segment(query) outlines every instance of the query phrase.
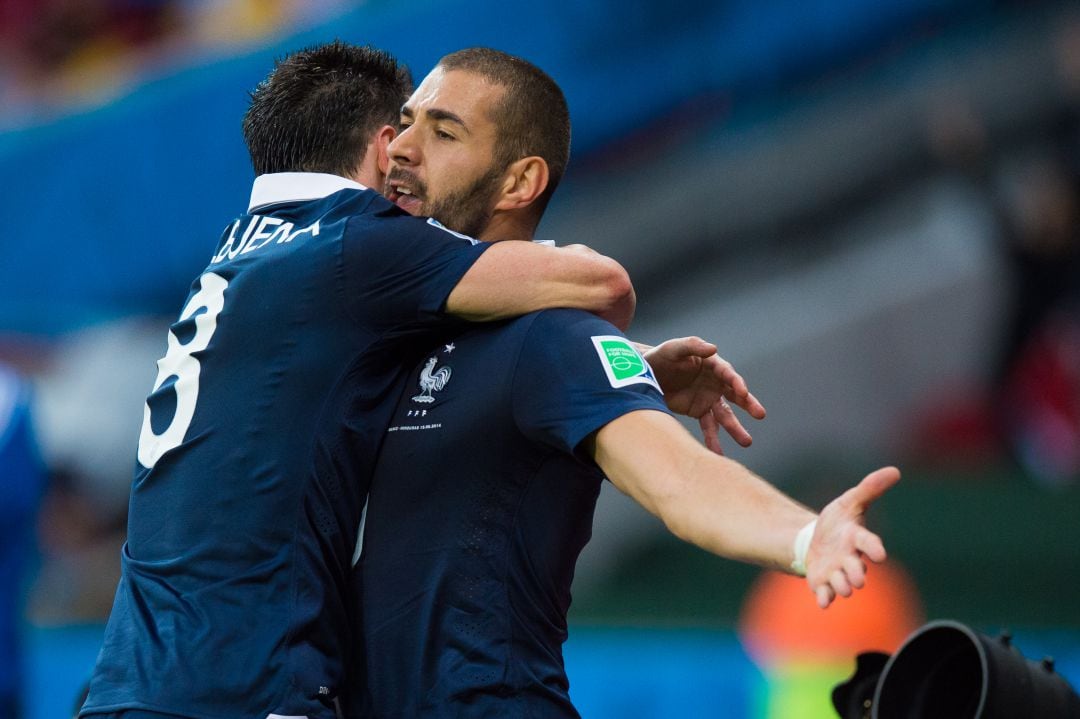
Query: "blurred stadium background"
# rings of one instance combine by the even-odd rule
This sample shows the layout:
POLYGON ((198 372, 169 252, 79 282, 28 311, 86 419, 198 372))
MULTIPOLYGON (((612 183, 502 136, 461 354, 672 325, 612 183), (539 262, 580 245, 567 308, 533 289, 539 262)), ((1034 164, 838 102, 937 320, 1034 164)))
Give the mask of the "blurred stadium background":
POLYGON ((93 662, 113 592, 142 401, 164 347, 164 331, 228 218, 245 204, 252 176, 238 126, 250 90, 284 52, 333 38, 385 47, 411 66, 418 81, 446 51, 483 44, 524 56, 549 71, 568 95, 575 129, 572 166, 540 232, 546 238, 589 244, 625 263, 640 296, 634 337, 649 342, 691 333, 716 341, 769 409, 752 448, 729 453, 814 507, 878 465, 898 463, 906 479, 872 514, 892 553, 888 568, 870 574, 875 590, 844 608, 817 614, 797 586, 683 546, 628 500, 604 490, 592 542, 579 565, 567 658, 573 694, 585 717, 830 717, 828 690, 852 671, 855 651, 890 650, 926 619, 952 618, 991 634, 1008 627, 1027 657, 1056 656, 1058 672, 1080 686, 1080 9, 1075 3, 959 0, 686 0, 585 0, 522 4, 488 0, 367 0, 0 0, 0 360, 0 610, 0 691, 19 694, 25 719, 66 717, 93 662))

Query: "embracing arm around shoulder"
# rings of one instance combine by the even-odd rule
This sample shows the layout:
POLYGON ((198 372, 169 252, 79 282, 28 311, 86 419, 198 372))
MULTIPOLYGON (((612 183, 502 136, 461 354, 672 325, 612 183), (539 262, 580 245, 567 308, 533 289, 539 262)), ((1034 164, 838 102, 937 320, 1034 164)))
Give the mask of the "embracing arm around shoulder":
POLYGON ((555 307, 577 308, 593 312, 623 330, 629 326, 636 306, 636 298, 628 274, 616 261, 580 245, 557 247, 522 241, 495 242, 469 269, 448 297, 446 307, 448 313, 464 319, 479 321, 497 320, 555 307))
POLYGON ((864 526, 865 509, 899 479, 899 471, 890 467, 877 470, 829 504, 818 516, 740 464, 706 450, 673 417, 656 410, 639 410, 622 415, 597 431, 589 441, 593 457, 612 483, 662 520, 674 535, 720 556, 793 573, 796 535, 812 521, 817 521, 805 560, 807 582, 823 609, 838 596, 849 596, 865 582, 865 560, 880 562, 886 558, 881 540, 864 526))

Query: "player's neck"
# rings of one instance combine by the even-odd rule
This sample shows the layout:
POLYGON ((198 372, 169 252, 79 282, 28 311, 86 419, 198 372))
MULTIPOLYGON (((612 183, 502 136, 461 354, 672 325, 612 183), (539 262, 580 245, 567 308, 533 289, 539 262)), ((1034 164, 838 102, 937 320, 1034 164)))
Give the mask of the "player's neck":
POLYGON ((382 192, 385 179, 385 175, 381 172, 377 162, 373 157, 374 153, 369 151, 364 160, 349 179, 351 179, 371 189, 382 192))
POLYGON ((383 176, 377 172, 358 172, 353 177, 349 178, 369 188, 381 193, 383 190, 383 176))
POLYGON ((514 216, 509 213, 496 213, 487 225, 479 234, 477 239, 489 242, 510 240, 533 241, 535 227, 533 223, 514 216))

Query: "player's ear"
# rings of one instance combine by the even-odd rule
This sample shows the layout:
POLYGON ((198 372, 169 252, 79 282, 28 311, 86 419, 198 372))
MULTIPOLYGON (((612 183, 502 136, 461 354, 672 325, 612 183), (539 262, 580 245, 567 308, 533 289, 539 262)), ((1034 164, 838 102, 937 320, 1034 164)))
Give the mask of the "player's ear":
POLYGON ((376 135, 373 143, 377 152, 377 160, 379 172, 384 175, 388 172, 389 162, 388 146, 393 141, 396 136, 397 132, 395 128, 389 125, 385 125, 380 129, 376 135))
POLYGON ((549 182, 549 170, 546 161, 538 156, 530 156, 518 160, 510 165, 505 175, 499 200, 495 206, 494 210, 513 210, 527 207, 543 194, 549 182))

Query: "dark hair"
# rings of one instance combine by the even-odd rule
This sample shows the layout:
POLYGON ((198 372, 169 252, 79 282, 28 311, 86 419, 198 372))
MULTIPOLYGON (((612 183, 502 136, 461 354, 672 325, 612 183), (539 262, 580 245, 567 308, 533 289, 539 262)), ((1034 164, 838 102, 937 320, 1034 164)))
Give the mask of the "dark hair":
POLYGON ((357 46, 335 41, 295 52, 276 62, 273 70, 251 94, 251 103, 243 119, 243 133, 256 174, 275 172, 324 172, 350 177, 363 161, 367 146, 376 131, 384 125, 398 126, 401 107, 412 91, 410 71, 385 52, 368 46, 357 46))
POLYGON ((566 169, 570 152, 570 121, 567 103, 559 86, 542 70, 525 60, 494 49, 484 48, 469 48, 446 55, 437 64, 445 70, 461 70, 477 74, 506 89, 502 100, 492 111, 497 130, 495 159, 501 169, 524 157, 536 155, 543 158, 549 167, 549 185, 536 204, 542 212, 566 169))

